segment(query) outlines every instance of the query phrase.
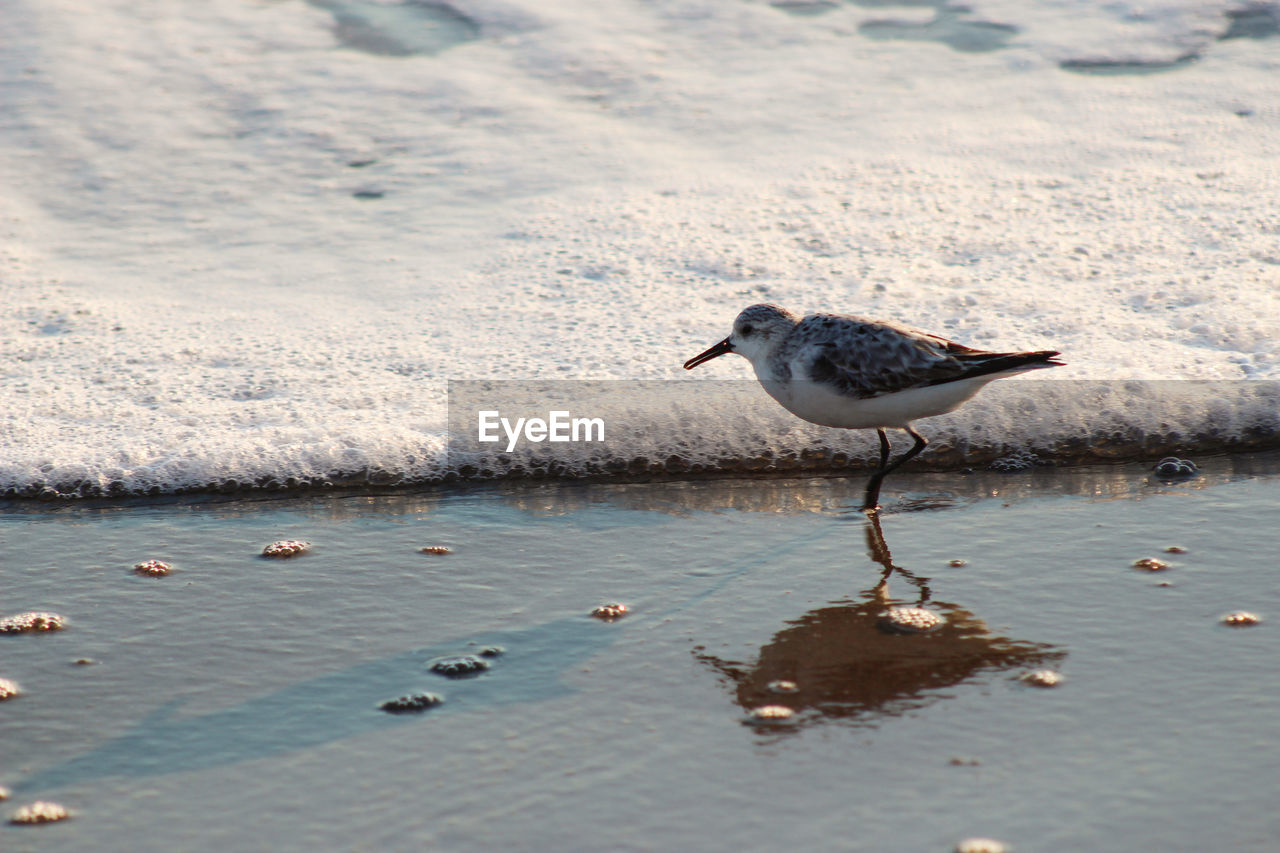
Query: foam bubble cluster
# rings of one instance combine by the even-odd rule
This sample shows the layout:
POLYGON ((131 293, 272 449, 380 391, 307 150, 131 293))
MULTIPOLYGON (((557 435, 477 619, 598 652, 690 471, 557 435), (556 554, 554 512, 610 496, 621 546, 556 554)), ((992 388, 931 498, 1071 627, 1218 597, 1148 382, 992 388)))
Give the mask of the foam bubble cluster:
POLYGON ((453 678, 466 677, 477 675, 486 671, 490 668, 489 662, 481 657, 467 654, 440 658, 430 664, 429 669, 433 672, 453 678))
POLYGON ((877 627, 886 632, 907 634, 924 633, 935 630, 945 624, 945 618, 936 612, 921 607, 899 606, 889 609, 878 618, 877 627))
POLYGON ((420 692, 403 696, 383 702, 379 706, 382 710, 392 713, 416 712, 426 710, 439 705, 445 700, 438 694, 426 692, 420 692))
POLYGON ((10 824, 25 825, 31 825, 61 821, 70 817, 71 813, 63 805, 49 801, 38 801, 21 807, 14 812, 10 819, 10 824))
POLYGON ((310 549, 311 543, 306 541, 298 540, 281 540, 269 544, 263 548, 261 556, 278 559, 287 559, 305 553, 310 549))
POLYGON ((161 577, 170 574, 172 570, 172 565, 156 559, 150 559, 138 563, 133 566, 134 572, 145 576, 161 577))
POLYGON ((48 632, 61 630, 65 627, 66 621, 64 617, 57 613, 38 611, 31 611, 18 614, 0 619, 0 633, 6 634, 48 632))

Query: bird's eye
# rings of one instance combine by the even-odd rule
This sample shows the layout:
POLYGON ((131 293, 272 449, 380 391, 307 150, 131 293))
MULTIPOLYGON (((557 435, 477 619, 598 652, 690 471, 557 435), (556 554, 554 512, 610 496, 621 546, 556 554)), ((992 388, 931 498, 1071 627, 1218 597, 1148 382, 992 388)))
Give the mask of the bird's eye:
POLYGON ((749 336, 753 333, 754 327, 750 324, 745 324, 739 328, 740 334, 744 336, 749 336))

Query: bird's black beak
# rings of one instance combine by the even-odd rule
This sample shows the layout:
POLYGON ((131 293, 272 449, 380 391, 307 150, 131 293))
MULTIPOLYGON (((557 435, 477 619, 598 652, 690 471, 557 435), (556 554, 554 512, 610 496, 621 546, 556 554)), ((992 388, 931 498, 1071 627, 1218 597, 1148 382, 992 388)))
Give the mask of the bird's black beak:
POLYGON ((703 363, 720 356, 734 351, 729 338, 727 338, 714 345, 702 353, 687 361, 683 365, 684 369, 689 370, 703 363))

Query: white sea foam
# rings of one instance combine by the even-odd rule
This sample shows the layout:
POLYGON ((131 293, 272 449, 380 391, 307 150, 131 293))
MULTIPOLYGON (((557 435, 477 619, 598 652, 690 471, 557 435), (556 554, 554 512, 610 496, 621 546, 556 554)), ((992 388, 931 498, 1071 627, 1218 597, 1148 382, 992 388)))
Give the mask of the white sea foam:
MULTIPOLYGON (((1061 349, 1070 366, 1034 380, 1280 380, 1280 174, 1274 166, 1280 60, 1263 5, 1243 28, 1239 3, 976 2, 971 12, 836 3, 797 15, 764 2, 659 2, 633 5, 487 0, 436 7, 369 0, 187 5, 163 11, 142 3, 20 0, 7 6, 0 119, 0 491, 158 491, 296 481, 433 479, 449 472, 446 382, 459 379, 728 379, 748 376, 745 362, 722 358, 687 377, 679 364, 722 336, 741 307, 767 299, 799 311, 834 310, 901 320, 982 348, 1061 349)), ((1132 405, 1061 392, 1051 404, 1007 408, 1008 391, 935 422, 954 447, 1025 445, 1065 458, 1104 421, 1132 437, 1172 429, 1168 396, 1139 389, 1132 405)), ((718 461, 867 447, 865 436, 819 437, 761 407, 756 421, 712 407, 687 410, 668 438, 653 429, 618 458, 662 458, 706 440, 718 461)), ((1268 392, 1242 382, 1239 392, 1214 391, 1211 420, 1230 437, 1265 436, 1268 392)), ((1204 438, 1198 409, 1172 418, 1187 436, 1204 438)))

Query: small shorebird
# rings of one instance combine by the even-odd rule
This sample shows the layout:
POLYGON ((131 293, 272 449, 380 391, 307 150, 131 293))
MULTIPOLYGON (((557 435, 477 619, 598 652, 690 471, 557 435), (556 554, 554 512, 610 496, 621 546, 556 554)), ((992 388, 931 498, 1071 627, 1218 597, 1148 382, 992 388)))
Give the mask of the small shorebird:
POLYGON ((896 324, 847 315, 818 313, 801 318, 777 305, 761 304, 746 308, 736 317, 731 335, 683 364, 686 370, 729 352, 747 357, 764 389, 779 403, 800 418, 821 425, 849 429, 876 428, 880 442, 880 461, 868 484, 862 509, 868 513, 878 510, 879 489, 885 476, 924 450, 928 441, 911 427, 912 421, 953 411, 990 381, 1032 370, 1063 365, 1056 351, 1016 352, 987 352, 896 324), (891 464, 886 428, 904 429, 914 440, 914 445, 891 464))

